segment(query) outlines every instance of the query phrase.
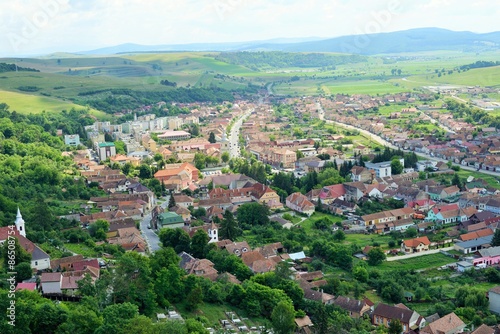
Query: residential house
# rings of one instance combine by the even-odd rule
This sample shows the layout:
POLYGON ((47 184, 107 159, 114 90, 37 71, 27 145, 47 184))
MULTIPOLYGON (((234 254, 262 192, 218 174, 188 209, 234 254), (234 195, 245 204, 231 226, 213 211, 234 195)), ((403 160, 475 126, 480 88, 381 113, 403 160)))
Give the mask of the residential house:
POLYGON ((492 212, 496 214, 500 214, 500 199, 496 197, 493 197, 487 201, 485 206, 485 210, 492 212))
POLYGON ((428 199, 423 199, 425 200, 418 200, 409 202, 405 205, 408 207, 410 207, 412 208, 416 211, 424 212, 424 213, 429 211, 429 210, 437 203, 432 200, 428 199))
POLYGON ((479 231, 474 231, 460 235, 459 238, 460 241, 466 241, 480 239, 478 238, 489 236, 494 234, 493 230, 489 228, 485 228, 487 229, 477 230, 479 231))
POLYGON ((365 300, 358 300, 348 297, 338 296, 334 301, 333 299, 333 304, 338 306, 343 309, 347 311, 350 317, 355 318, 359 318, 372 310, 372 306, 368 304, 365 300))
POLYGON ((394 320, 398 319, 403 327, 403 333, 409 333, 410 330, 417 329, 422 326, 425 321, 416 311, 411 310, 402 304, 399 304, 395 306, 388 305, 383 303, 380 303, 374 308, 372 321, 373 325, 389 327, 390 323, 394 320))
POLYGON ((62 274, 59 272, 54 273, 50 273, 44 272, 41 276, 40 281, 42 292, 42 294, 60 294, 62 293, 61 288, 62 274))
POLYGON ((176 205, 183 207, 187 209, 190 207, 188 206, 193 206, 193 199, 190 197, 186 195, 174 195, 173 194, 176 205))
POLYGON ((185 162, 185 163, 172 164, 168 164, 164 166, 164 168, 155 173, 154 177, 164 184, 166 186, 174 186, 178 190, 186 189, 198 181, 198 176, 199 170, 195 167, 189 163, 185 162))
POLYGON ((485 324, 480 325, 477 329, 470 333, 473 334, 495 334, 496 332, 494 328, 490 327, 485 324))
POLYGON ((290 195, 286 198, 286 206, 295 211, 306 214, 310 217, 315 211, 315 205, 307 199, 307 197, 298 192, 297 192, 290 195))
POLYGON ((168 209, 171 212, 173 212, 180 216, 181 216, 185 223, 189 224, 191 221, 191 213, 187 208, 177 205, 176 205, 168 209))
POLYGON ((182 217, 177 214, 173 212, 165 212, 158 215, 157 222, 158 229, 163 228, 182 228, 184 225, 184 220, 182 217))
POLYGON ((409 187, 399 186, 396 191, 396 195, 394 198, 398 200, 403 200, 406 204, 412 202, 422 201, 429 200, 429 195, 425 192, 415 187, 409 187))
POLYGON ((375 177, 375 173, 364 167, 360 166, 353 166, 351 170, 351 181, 356 182, 371 183, 375 177))
POLYGON ((465 261, 460 261, 456 263, 457 267, 457 271, 462 273, 474 268, 474 266, 471 262, 465 261))
POLYGON ((224 248, 231 254, 236 254, 234 255, 240 256, 244 253, 248 252, 252 250, 246 241, 239 242, 235 242, 225 243, 223 239, 222 241, 217 243, 219 246, 222 242, 224 248))
POLYGON ((420 330, 420 334, 451 334, 462 333, 467 325, 453 312, 448 314, 433 322, 427 325, 420 330))
POLYGON ((366 189, 366 185, 364 183, 360 182, 347 182, 343 184, 343 186, 345 190, 344 199, 347 201, 354 201, 356 202, 360 200, 365 194, 366 189))
MULTIPOLYGON (((346 194, 346 189, 343 184, 338 184, 336 185, 326 186, 321 189, 317 195, 318 200, 320 200, 322 204, 329 204, 333 202, 334 200, 339 199, 344 199, 344 195, 346 194)), ((313 195, 315 190, 313 190, 307 194, 310 201, 314 200, 312 195, 312 193, 313 195)))
POLYGON ((406 253, 408 254, 420 252, 429 250, 429 247, 431 243, 426 235, 425 237, 413 238, 415 239, 404 240, 401 245, 401 251, 406 253))
POLYGON ((495 286, 488 291, 489 305, 489 310, 494 313, 499 314, 500 314, 500 286, 495 286))
POLYGON ((185 262, 183 269, 185 269, 188 274, 192 274, 206 278, 212 281, 216 280, 218 276, 218 271, 214 267, 214 263, 207 259, 195 259, 186 263, 185 262))
POLYGON ((353 150, 354 154, 357 155, 367 155, 371 153, 371 149, 370 148, 360 144, 361 145, 357 145, 353 150))
POLYGON ((399 221, 400 220, 412 219, 415 213, 414 209, 406 207, 408 208, 404 208, 384 211, 372 214, 361 216, 361 220, 365 223, 365 226, 370 226, 382 223, 399 221))
POLYGON ((461 252, 465 254, 468 254, 473 253, 482 249, 490 247, 491 241, 493 236, 491 235, 489 236, 483 237, 476 239, 462 242, 458 242, 454 244, 454 249, 461 252))
POLYGON ((259 251, 253 251, 243 252, 241 255, 242 261, 255 273, 263 273, 273 271, 277 264, 278 263, 270 259, 266 259, 259 251))
POLYGON ((273 190, 269 187, 260 183, 255 183, 252 187, 250 194, 252 199, 257 202, 261 204, 265 204, 272 208, 279 208, 283 206, 280 202, 280 198, 278 194, 273 190))
POLYGON ((307 315, 301 318, 295 318, 296 329, 295 333, 298 334, 311 334, 312 332, 311 328, 314 326, 310 318, 307 315))
POLYGON ((426 221, 431 221, 442 224, 445 224, 461 222, 466 220, 469 218, 463 214, 457 203, 453 204, 435 206, 430 210, 429 210, 427 214, 426 221))
POLYGON ((484 249, 481 249, 477 252, 481 255, 478 257, 473 259, 472 262, 474 266, 478 266, 483 267, 495 265, 500 263, 500 246, 496 246, 498 247, 492 247, 484 249))

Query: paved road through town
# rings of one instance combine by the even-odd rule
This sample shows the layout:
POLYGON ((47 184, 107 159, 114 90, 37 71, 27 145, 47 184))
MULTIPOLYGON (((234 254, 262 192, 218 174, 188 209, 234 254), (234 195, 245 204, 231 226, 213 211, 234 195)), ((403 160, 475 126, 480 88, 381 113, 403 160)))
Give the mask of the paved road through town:
POLYGON ((230 154, 230 158, 235 158, 240 157, 239 138, 239 133, 242 123, 254 110, 254 108, 252 108, 248 110, 236 120, 231 129, 228 140, 229 140, 230 144, 230 148, 229 152, 230 154))
MULTIPOLYGON (((149 229, 148 227, 150 223, 151 219, 151 211, 140 221, 140 229, 143 236, 148 246, 150 253, 152 253, 161 248, 160 241, 158 236, 153 229, 149 229)), ((164 202, 160 206, 165 209, 167 207, 170 197, 171 196, 166 196, 164 202)))

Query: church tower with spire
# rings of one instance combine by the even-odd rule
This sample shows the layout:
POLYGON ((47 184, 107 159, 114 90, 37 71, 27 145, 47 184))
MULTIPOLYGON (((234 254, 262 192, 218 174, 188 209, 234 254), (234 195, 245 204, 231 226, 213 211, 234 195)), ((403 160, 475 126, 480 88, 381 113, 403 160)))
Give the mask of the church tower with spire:
POLYGON ((212 220, 211 225, 207 232, 209 239, 208 243, 218 242, 219 241, 218 234, 218 227, 212 220))
POLYGON ((25 224, 25 223, 20 212, 20 210, 18 206, 17 214, 16 218, 15 223, 16 228, 20 235, 26 237, 25 224))

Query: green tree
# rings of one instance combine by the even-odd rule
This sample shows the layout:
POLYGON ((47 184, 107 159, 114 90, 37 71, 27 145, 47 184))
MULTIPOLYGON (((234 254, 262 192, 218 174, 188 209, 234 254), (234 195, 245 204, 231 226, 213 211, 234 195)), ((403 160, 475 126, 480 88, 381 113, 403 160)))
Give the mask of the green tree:
POLYGON ((338 230, 334 233, 333 238, 334 240, 340 242, 344 240, 345 240, 346 237, 344 232, 340 229, 338 230))
POLYGON ((180 258, 172 247, 164 247, 154 252, 150 257, 150 262, 151 270, 154 277, 159 273, 162 268, 166 268, 171 265, 179 266, 180 258))
POLYGON ((168 207, 169 209, 175 206, 176 206, 176 204, 175 199, 173 194, 171 193, 169 198, 168 207))
POLYGON ((196 258, 202 259, 205 258, 208 250, 208 245, 209 237, 207 233, 203 230, 201 229, 197 231, 196 231, 191 240, 191 251, 192 255, 196 258))
POLYGON ((293 306, 291 303, 284 301, 280 301, 274 309, 271 315, 271 319, 273 328, 276 334, 289 334, 294 332, 295 326, 295 311, 293 306))
POLYGON ((12 238, 14 239, 9 239, 3 243, 2 252, 3 257, 4 265, 9 265, 16 266, 22 263, 30 263, 31 259, 31 255, 21 246, 17 238, 12 238), (12 252, 12 242, 14 242, 14 248, 12 252))
POLYGON ((68 313, 65 308, 62 307, 62 305, 56 305, 50 302, 48 302, 41 304, 37 305, 36 309, 34 313, 31 327, 33 333, 55 333, 59 326, 64 323, 67 319, 68 313))
POLYGON ((452 179, 451 184, 456 186, 461 189, 463 188, 463 183, 457 173, 455 173, 452 179))
POLYGON ((194 319, 191 318, 186 320, 185 324, 188 333, 197 334, 209 334, 209 331, 204 327, 202 323, 194 319))
POLYGON ((186 298, 186 306, 188 310, 192 311, 196 310, 199 305, 203 302, 203 293, 202 288, 198 285, 196 285, 189 293, 186 298))
POLYGON ((386 256, 382 249, 378 247, 373 247, 368 253, 368 264, 372 266, 376 266, 382 263, 386 258, 386 256))
POLYGON ((403 327, 399 319, 394 319, 390 322, 388 330, 388 334, 401 334, 403 331, 403 327))
POLYGON ((114 278, 112 285, 112 299, 114 303, 121 303, 130 302, 137 306, 141 312, 147 315, 151 315, 156 305, 156 296, 153 289, 151 270, 149 264, 149 258, 143 256, 135 252, 129 252, 122 255, 117 262, 114 278))
POLYGON ((182 252, 182 251, 190 253, 190 244, 191 240, 187 232, 180 228, 170 229, 168 228, 160 229, 159 238, 162 243, 164 247, 172 247, 177 254, 182 252))
POLYGON ((241 230, 232 212, 226 209, 223 215, 223 218, 219 225, 219 235, 221 239, 228 239, 234 241, 237 237, 241 235, 241 230))
POLYGON ((152 171, 150 166, 146 164, 141 164, 139 168, 139 177, 142 179, 148 179, 152 177, 152 171))
POLYGON ((394 158, 391 162, 391 172, 393 175, 397 175, 402 173, 404 167, 403 166, 399 160, 398 158, 394 158))
POLYGON ((119 333, 122 329, 128 322, 140 314, 137 306, 129 302, 124 302, 117 304, 113 304, 106 307, 102 313, 103 317, 103 321, 101 326, 95 331, 95 334, 102 334, 119 333))
POLYGON ((363 282, 367 282, 368 280, 369 275, 367 269, 362 266, 358 265, 353 268, 353 277, 359 281, 365 283, 363 282))
POLYGON ((208 139, 209 142, 212 143, 216 143, 216 140, 214 132, 210 132, 208 139))
POLYGON ((497 228, 495 231, 494 235, 491 242, 491 246, 495 247, 496 246, 500 246, 500 229, 497 228))
POLYGON ((225 163, 227 163, 229 161, 230 157, 229 153, 227 152, 223 152, 221 156, 221 160, 225 163))
POLYGON ((22 262, 20 263, 14 267, 14 272, 16 272, 16 280, 17 282, 21 282, 24 280, 31 278, 33 275, 33 270, 32 270, 30 262, 22 262))
POLYGON ((100 220, 96 220, 96 222, 89 225, 89 229, 88 229, 90 234, 94 239, 98 241, 105 240, 107 236, 106 234, 109 230, 109 223, 108 221, 99 219, 100 220))
POLYGON ((154 287, 157 298, 159 304, 164 307, 169 306, 170 303, 176 303, 182 301, 185 297, 184 293, 185 289, 183 278, 185 274, 178 264, 171 264, 166 268, 162 268, 156 275, 157 277, 154 283, 154 287))
POLYGON ((270 221, 268 215, 269 217, 269 208, 266 206, 256 202, 254 203, 247 203, 240 206, 237 210, 237 219, 241 226, 249 228, 253 226, 264 225, 268 225, 270 221))

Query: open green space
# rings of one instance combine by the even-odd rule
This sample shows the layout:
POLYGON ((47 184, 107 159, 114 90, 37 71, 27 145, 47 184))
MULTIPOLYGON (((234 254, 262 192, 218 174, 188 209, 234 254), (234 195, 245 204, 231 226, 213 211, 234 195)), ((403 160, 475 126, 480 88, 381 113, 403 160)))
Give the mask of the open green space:
MULTIPOLYGON (((83 106, 66 101, 44 96, 40 96, 28 94, 25 94, 0 90, 0 103, 5 103, 10 106, 10 110, 25 114, 33 113, 34 114, 40 113, 44 111, 49 112, 59 112, 63 110, 68 110, 75 108, 76 110, 85 109, 83 106)), ((90 114, 102 119, 106 117, 105 113, 89 107, 90 114)))
POLYGON ((78 244, 70 243, 64 243, 64 248, 71 252, 83 255, 85 257, 98 257, 99 255, 94 249, 89 247, 83 243, 78 244))
POLYGON ((380 265, 375 268, 382 270, 393 270, 397 269, 406 270, 417 270, 435 268, 451 263, 456 262, 456 260, 440 253, 435 254, 425 255, 422 256, 411 258, 393 261, 385 261, 380 265))
POLYGON ((241 318, 239 319, 245 318, 244 322, 246 323, 248 327, 257 326, 261 326, 267 323, 266 319, 260 318, 249 318, 244 310, 236 309, 232 306, 226 303, 221 305, 213 304, 208 304, 204 303, 198 306, 197 310, 193 312, 187 310, 185 303, 179 303, 175 305, 175 306, 178 311, 184 319, 193 318, 204 317, 208 319, 208 323, 210 327, 214 328, 219 328, 221 325, 219 320, 229 319, 225 313, 226 312, 234 312, 241 318))
POLYGON ((454 71, 452 74, 447 74, 440 77, 435 73, 430 73, 423 75, 417 75, 408 77, 405 81, 401 79, 396 81, 404 85, 406 83, 417 83, 421 86, 427 85, 448 84, 452 85, 475 86, 493 86, 497 87, 500 86, 500 66, 493 67, 490 67, 473 69, 459 73, 454 71))

